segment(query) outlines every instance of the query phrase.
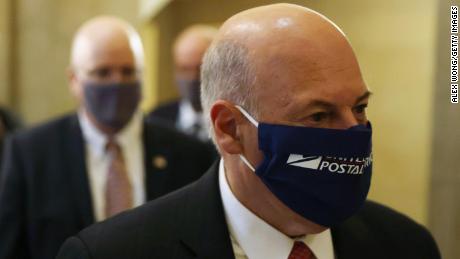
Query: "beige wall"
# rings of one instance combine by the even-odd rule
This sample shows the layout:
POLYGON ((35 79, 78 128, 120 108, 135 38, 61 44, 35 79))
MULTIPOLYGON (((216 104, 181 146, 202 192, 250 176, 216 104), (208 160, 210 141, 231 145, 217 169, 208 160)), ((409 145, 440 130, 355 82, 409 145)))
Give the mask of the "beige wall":
POLYGON ((458 259, 460 254, 460 170, 458 165, 460 150, 460 108, 459 104, 450 104, 450 5, 455 5, 459 6, 460 0, 453 0, 451 1, 440 1, 439 6, 439 10, 437 40, 437 60, 436 64, 437 76, 435 81, 434 102, 435 106, 433 120, 433 145, 431 191, 430 225, 434 235, 438 241, 443 254, 443 259, 458 259))
POLYGON ((11 17, 10 12, 10 4, 9 0, 0 0, 0 105, 10 105, 10 86, 11 76, 10 63, 11 59, 10 50, 11 39, 10 30, 11 23, 10 21, 11 17))

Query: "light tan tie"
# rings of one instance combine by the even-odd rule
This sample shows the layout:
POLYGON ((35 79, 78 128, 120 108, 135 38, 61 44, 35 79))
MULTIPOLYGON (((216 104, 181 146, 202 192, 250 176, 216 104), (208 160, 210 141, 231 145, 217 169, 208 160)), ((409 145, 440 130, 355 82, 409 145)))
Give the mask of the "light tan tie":
POLYGON ((106 146, 106 151, 109 156, 109 165, 105 190, 105 214, 106 218, 110 217, 123 211, 132 208, 133 204, 132 186, 129 180, 121 148, 113 139, 109 139, 106 146))

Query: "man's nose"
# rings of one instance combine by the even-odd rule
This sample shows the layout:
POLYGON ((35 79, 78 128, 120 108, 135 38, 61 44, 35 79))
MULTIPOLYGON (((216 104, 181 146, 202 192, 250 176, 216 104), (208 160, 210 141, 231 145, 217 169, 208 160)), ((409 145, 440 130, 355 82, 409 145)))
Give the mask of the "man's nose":
POLYGON ((114 83, 123 83, 128 81, 128 79, 124 76, 122 72, 117 70, 114 70, 110 75, 109 80, 114 83))

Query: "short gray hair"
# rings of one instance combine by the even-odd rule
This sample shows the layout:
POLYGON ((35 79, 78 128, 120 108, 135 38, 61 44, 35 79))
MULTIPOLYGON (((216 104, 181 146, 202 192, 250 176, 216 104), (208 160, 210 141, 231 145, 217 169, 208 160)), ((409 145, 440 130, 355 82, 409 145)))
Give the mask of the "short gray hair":
POLYGON ((256 80, 255 72, 249 61, 249 50, 244 46, 234 41, 228 40, 222 40, 211 45, 208 49, 203 59, 201 70, 201 99, 204 115, 208 125, 209 131, 214 142, 214 131, 211 124, 210 113, 211 107, 216 100, 225 100, 241 106, 256 116, 255 98, 253 90, 256 80))

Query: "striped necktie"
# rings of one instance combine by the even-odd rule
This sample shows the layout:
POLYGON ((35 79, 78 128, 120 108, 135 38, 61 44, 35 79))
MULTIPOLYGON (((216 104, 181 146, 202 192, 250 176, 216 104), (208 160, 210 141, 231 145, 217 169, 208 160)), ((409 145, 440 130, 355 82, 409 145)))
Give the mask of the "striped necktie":
POLYGON ((133 198, 132 187, 128 177, 126 167, 121 148, 113 139, 109 139, 106 145, 106 149, 109 159, 109 164, 105 189, 105 214, 106 218, 110 217, 123 211, 132 208, 133 204, 133 198))

